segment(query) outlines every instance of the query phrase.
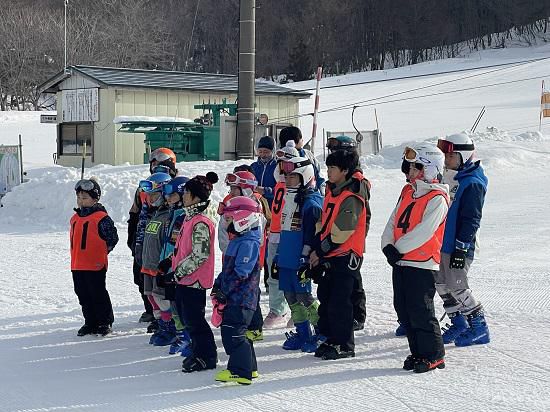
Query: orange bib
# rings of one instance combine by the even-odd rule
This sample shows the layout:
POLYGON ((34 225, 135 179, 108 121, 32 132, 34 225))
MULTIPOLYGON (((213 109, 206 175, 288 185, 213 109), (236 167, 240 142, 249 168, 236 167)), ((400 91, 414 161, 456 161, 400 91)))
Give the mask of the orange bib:
POLYGON ((339 195, 335 197, 330 190, 326 191, 322 215, 322 227, 320 232, 321 242, 330 234, 333 225, 338 215, 343 201, 350 196, 354 196, 362 202, 363 208, 358 220, 358 225, 352 235, 341 245, 336 249, 328 253, 325 257, 333 257, 347 254, 351 251, 361 258, 365 249, 366 223, 366 215, 365 200, 349 190, 345 190, 339 195))
POLYGON ((271 220, 270 233, 281 233, 281 217, 284 204, 284 198, 286 190, 285 182, 277 182, 273 190, 274 196, 271 208, 271 220))
MULTIPOLYGON (((419 198, 413 198, 414 190, 404 190, 402 192, 402 200, 395 216, 394 229, 394 239, 396 241, 416 227, 422 220, 426 208, 429 201, 437 196, 442 196, 449 202, 448 196, 439 191, 432 191, 419 198)), ((404 256, 401 260, 416 262, 426 262, 432 259, 437 263, 440 263, 440 253, 443 237, 445 223, 445 219, 437 229, 429 240, 418 248, 408 252, 404 256)))
POLYGON ((81 217, 77 214, 73 215, 70 222, 71 228, 70 236, 71 252, 71 270, 96 271, 102 270, 103 268, 107 269, 108 263, 108 252, 106 242, 100 238, 98 228, 99 222, 108 214, 102 211, 99 211, 85 217, 81 217))

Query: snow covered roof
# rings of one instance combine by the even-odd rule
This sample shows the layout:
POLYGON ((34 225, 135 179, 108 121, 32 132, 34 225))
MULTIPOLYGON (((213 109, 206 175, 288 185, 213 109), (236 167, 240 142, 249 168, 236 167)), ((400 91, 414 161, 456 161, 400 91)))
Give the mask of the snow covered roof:
MULTIPOLYGON (((238 77, 234 75, 170 71, 148 70, 75 65, 68 68, 66 72, 61 72, 44 82, 39 88, 43 93, 54 93, 59 91, 59 84, 72 75, 79 74, 92 80, 105 87, 122 87, 155 88, 178 90, 188 90, 237 93, 238 89, 238 77)), ((256 81, 256 95, 281 95, 294 96, 298 98, 307 98, 312 94, 302 91, 296 91, 290 88, 266 82, 256 81)))

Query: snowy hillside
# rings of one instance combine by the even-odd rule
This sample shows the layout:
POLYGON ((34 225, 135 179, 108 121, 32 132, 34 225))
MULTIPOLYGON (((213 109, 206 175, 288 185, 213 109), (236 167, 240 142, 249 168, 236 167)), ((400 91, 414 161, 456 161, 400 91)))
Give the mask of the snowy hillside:
MULTIPOLYGON (((305 354, 281 350, 284 329, 265 331, 265 340, 256 345, 260 377, 249 387, 232 387, 214 382, 212 371, 188 375, 180 373, 181 357, 167 355, 167 349, 147 345, 149 337, 137 320, 142 311, 141 300, 132 279, 132 259, 126 244, 125 220, 137 182, 147 175, 147 166, 99 166, 85 171, 87 176, 96 176, 104 188, 103 202, 118 225, 121 240, 111 255, 107 282, 115 312, 114 333, 106 338, 75 336, 83 321, 69 270, 67 223, 74 205, 73 183, 80 177, 76 170, 51 165, 51 151, 55 151, 55 134, 24 114, 9 113, 11 121, 0 121, 0 144, 10 143, 16 127, 26 127, 28 135, 45 136, 29 143, 29 181, 5 197, 0 212, 0 278, 5 281, 0 300, 2 311, 0 319, 0 411, 213 411, 345 411, 550 411, 550 344, 550 318, 548 248, 550 243, 548 179, 550 156, 550 132, 537 133, 540 79, 492 88, 379 106, 386 146, 380 155, 364 157, 361 161, 372 184, 372 219, 362 273, 367 299, 367 321, 365 330, 356 333, 356 358, 326 362, 305 354), (488 111, 473 137, 490 181, 481 230, 481 254, 471 267, 471 286, 486 308, 492 342, 485 346, 462 348, 447 346, 446 369, 420 375, 402 371, 401 364, 408 352, 406 340, 393 336, 397 321, 392 305, 391 271, 380 250, 380 236, 404 182, 399 166, 404 145, 469 128, 483 105, 488 111)), ((328 108, 466 75, 454 74, 322 90, 321 107, 328 108)), ((446 85, 443 89, 459 88, 547 74, 547 62, 527 64, 492 75, 446 85)), ((186 176, 215 170, 221 177, 238 162, 178 163, 178 167, 186 176)), ((351 128, 350 110, 320 115, 320 126, 329 129, 351 128)), ((356 122, 361 129, 373 129, 372 109, 356 110, 356 122)), ((400 77, 403 70, 421 74, 430 64, 387 72, 388 76, 400 77)), ((550 57, 550 47, 541 47, 520 58, 550 57)), ((215 331, 221 369, 227 361, 218 330, 215 331)), ((219 182, 212 197, 216 202, 225 195, 226 187, 219 182)), ((500 57, 490 57, 497 63, 513 58, 506 49, 500 57)), ((469 62, 453 61, 439 63, 460 69, 469 62)), ((262 294, 262 308, 267 314, 267 296, 262 294)), ((436 300, 437 315, 443 314, 440 299, 436 300)), ((375 73, 356 75, 365 80, 375 73)), ((329 81, 349 82, 346 77, 329 81)), ((302 110, 310 111, 310 100, 302 110)), ((307 130, 309 118, 302 123, 307 130)))

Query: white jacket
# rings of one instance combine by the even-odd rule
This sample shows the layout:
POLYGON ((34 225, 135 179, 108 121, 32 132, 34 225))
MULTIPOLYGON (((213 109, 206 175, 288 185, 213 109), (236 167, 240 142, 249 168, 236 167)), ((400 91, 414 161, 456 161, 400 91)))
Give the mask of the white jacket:
MULTIPOLYGON (((407 253, 421 246, 429 240, 437 229, 445 219, 449 208, 447 202, 443 196, 436 196, 429 201, 423 215, 422 221, 409 232, 403 235, 399 240, 395 241, 394 236, 394 229, 396 218, 396 214, 401 202, 397 204, 390 217, 383 232, 381 239, 381 245, 382 249, 389 244, 394 245, 399 252, 403 254, 407 253)), ((427 183, 418 179, 413 196, 415 198, 421 197, 431 191, 437 190, 449 195, 449 187, 447 184, 427 183)), ((425 262, 397 261, 397 265, 402 266, 409 266, 424 269, 435 270, 439 270, 439 264, 432 259, 425 262)))

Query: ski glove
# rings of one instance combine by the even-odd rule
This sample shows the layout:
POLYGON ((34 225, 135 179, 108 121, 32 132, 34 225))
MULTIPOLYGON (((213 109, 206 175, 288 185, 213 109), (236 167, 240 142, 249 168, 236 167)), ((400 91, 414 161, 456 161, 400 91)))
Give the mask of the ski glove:
POLYGON ((211 294, 210 294, 212 298, 215 298, 218 303, 223 305, 227 304, 227 297, 215 284, 211 291, 211 294))
POLYGON ((161 272, 166 274, 167 273, 171 271, 172 263, 172 258, 171 256, 169 257, 164 259, 158 264, 158 268, 161 272))
POLYGON ((330 263, 326 262, 323 262, 311 268, 309 265, 302 265, 298 270, 298 277, 299 281, 303 284, 311 280, 315 283, 318 283, 325 275, 326 270, 330 268, 330 263))
POLYGON ((161 288, 165 288, 168 286, 173 285, 177 283, 175 272, 171 272, 167 273, 160 273, 155 277, 157 286, 161 288))
POLYGON ((404 255, 399 252, 395 247, 395 246, 391 244, 387 244, 382 250, 387 259, 387 261, 391 266, 395 266, 396 263, 400 260, 401 260, 404 255))
POLYGON ((451 255, 449 268, 454 269, 463 269, 465 266, 466 254, 466 250, 458 249, 456 249, 451 255))

